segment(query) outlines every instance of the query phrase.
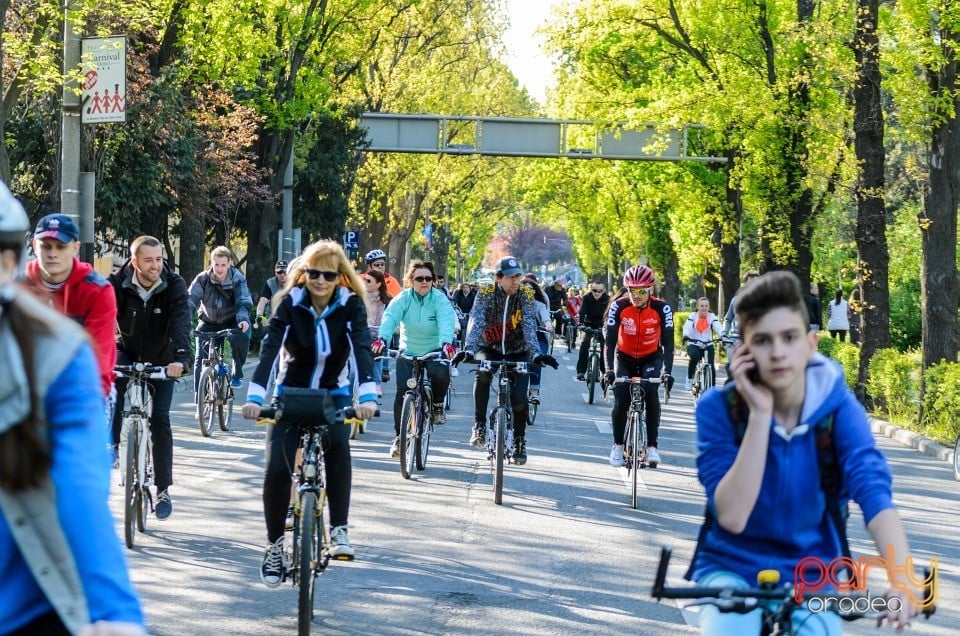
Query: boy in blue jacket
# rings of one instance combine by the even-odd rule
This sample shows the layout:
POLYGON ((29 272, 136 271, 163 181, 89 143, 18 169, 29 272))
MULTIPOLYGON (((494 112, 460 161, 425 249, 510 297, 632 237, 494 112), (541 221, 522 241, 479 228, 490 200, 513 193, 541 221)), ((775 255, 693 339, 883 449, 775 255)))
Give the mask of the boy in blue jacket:
MULTIPOLYGON (((851 498, 858 503, 891 582, 888 598, 898 597, 899 603, 888 603, 887 622, 902 630, 923 604, 922 579, 914 575, 906 536, 892 499, 890 471, 874 442, 864 410, 847 387, 839 365, 817 353, 817 334, 808 330, 809 320, 799 281, 792 272, 775 271, 757 278, 738 297, 737 316, 743 341, 730 362, 733 383, 707 393, 696 409, 699 478, 706 491, 710 515, 716 520, 702 536, 692 567, 692 577, 701 586, 754 586, 759 570, 778 569, 781 583, 792 582, 799 586, 817 580, 819 572, 807 572, 805 566, 836 563, 843 552, 841 532, 828 510, 828 498, 818 481, 817 423, 832 415, 832 440, 840 482, 839 498, 844 503, 851 498), (739 444, 730 406, 734 402, 746 408, 746 424, 739 444)), ((706 606, 700 620, 701 634, 759 633, 760 610, 743 615, 719 612, 716 607, 706 606)), ((841 634, 840 618, 831 612, 817 613, 813 618, 806 607, 793 612, 793 625, 798 634, 841 634)))

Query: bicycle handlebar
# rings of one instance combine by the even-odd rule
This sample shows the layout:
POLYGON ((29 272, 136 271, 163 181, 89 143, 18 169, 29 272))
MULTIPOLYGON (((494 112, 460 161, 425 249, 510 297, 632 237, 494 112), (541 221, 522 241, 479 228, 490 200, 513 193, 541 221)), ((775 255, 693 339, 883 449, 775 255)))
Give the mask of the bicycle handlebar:
POLYGON ((613 383, 618 384, 628 383, 633 384, 643 384, 658 385, 667 383, 668 379, 672 379, 672 375, 666 374, 658 378, 626 377, 616 377, 613 383))
POLYGON ((241 331, 239 328, 228 328, 213 332, 202 332, 198 330, 194 330, 190 333, 196 337, 204 339, 211 339, 221 337, 227 337, 241 331))
MULTIPOLYGON (((700 602, 693 605, 714 605, 722 612, 746 613, 757 609, 762 601, 780 601, 789 612, 793 608, 803 607, 796 600, 795 590, 791 584, 773 588, 751 587, 746 588, 693 586, 677 587, 669 587, 665 585, 668 566, 673 549, 662 545, 654 582, 651 591, 651 596, 659 601, 663 599, 693 599, 700 602)), ((870 610, 844 609, 840 611, 835 606, 833 610, 847 622, 861 618, 881 618, 887 613, 870 610)), ((931 579, 927 568, 924 575, 928 582, 925 589, 925 599, 931 599, 934 583, 931 579)), ((852 599, 864 598, 864 594, 850 594, 831 592, 829 597, 839 599, 847 598, 852 599)), ((931 604, 922 610, 922 614, 927 619, 935 613, 935 605, 931 604)), ((817 597, 823 597, 823 592, 806 592, 802 595, 805 601, 817 597)))
POLYGON ((114 372, 124 377, 138 379, 140 378, 162 380, 167 379, 166 366, 158 366, 143 362, 138 362, 128 365, 115 365, 114 372))
POLYGON ((447 359, 442 351, 434 351, 418 356, 413 356, 406 353, 402 350, 385 349, 381 355, 375 357, 375 360, 380 359, 404 359, 412 362, 421 361, 435 361, 450 364, 451 360, 447 359))
POLYGON ((692 345, 696 346, 702 350, 704 350, 713 345, 722 343, 727 344, 723 338, 714 338, 708 341, 692 340, 694 339, 685 338, 686 345, 692 345))
MULTIPOLYGON (((257 419, 258 421, 267 420, 272 420, 276 421, 282 417, 282 408, 272 407, 261 407, 257 419)), ((354 407, 346 407, 338 410, 334 423, 340 424, 344 424, 345 420, 356 419, 356 411, 354 407)), ((380 417, 380 410, 377 409, 372 417, 380 417)))

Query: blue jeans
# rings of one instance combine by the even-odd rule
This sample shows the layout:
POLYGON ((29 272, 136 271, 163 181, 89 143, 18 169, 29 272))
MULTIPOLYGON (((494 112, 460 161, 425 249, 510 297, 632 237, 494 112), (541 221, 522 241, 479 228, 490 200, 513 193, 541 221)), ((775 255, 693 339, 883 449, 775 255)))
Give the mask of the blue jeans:
MULTIPOLYGON (((727 636, 731 634, 747 635, 760 634, 762 618, 760 609, 744 614, 720 612, 714 605, 701 606, 699 624, 701 636, 727 636)), ((842 632, 841 619, 837 614, 829 612, 821 613, 813 613, 804 608, 798 608, 792 613, 791 620, 792 628, 797 636, 840 636, 842 632)), ((747 588, 755 586, 749 584, 740 576, 728 571, 717 571, 704 576, 696 582, 698 586, 713 587, 723 587, 730 586, 747 588)))

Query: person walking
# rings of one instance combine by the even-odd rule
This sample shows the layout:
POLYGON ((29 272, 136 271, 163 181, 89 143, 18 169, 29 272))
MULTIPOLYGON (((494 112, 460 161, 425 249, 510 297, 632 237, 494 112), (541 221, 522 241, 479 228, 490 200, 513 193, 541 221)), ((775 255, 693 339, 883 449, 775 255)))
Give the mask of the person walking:
POLYGON ((845 342, 847 333, 851 329, 850 320, 850 311, 848 302, 843 297, 843 290, 841 288, 836 291, 834 300, 828 304, 827 309, 828 320, 827 329, 832 337, 837 339, 841 342, 845 342))

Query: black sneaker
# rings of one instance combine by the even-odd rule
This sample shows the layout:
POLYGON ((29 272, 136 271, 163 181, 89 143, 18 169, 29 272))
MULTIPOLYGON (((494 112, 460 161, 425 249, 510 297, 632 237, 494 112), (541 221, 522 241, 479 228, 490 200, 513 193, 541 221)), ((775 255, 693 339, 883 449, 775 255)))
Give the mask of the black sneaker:
POLYGON ((521 436, 514 438, 513 449, 513 462, 517 465, 524 465, 527 460, 525 437, 521 436))
POLYGON ((444 408, 443 403, 433 404, 433 421, 434 425, 442 425, 446 423, 444 408))
POLYGON ((381 382, 388 382, 390 379, 390 374, 389 370, 383 370, 381 374, 381 382))
POLYGON ((583 373, 578 373, 576 377, 576 380, 581 382, 585 381, 585 374, 583 373))
POLYGON ((473 428, 469 444, 482 448, 486 443, 486 424, 483 422, 476 422, 473 428))
POLYGON ((282 581, 284 572, 283 557, 283 544, 284 538, 281 536, 277 541, 269 545, 266 550, 262 561, 260 573, 261 579, 265 585, 271 588, 275 588, 279 587, 282 581))
POLYGON ((168 519, 172 513, 172 502, 167 490, 165 490, 158 492, 156 505, 155 506, 155 511, 157 519, 162 521, 168 519))

